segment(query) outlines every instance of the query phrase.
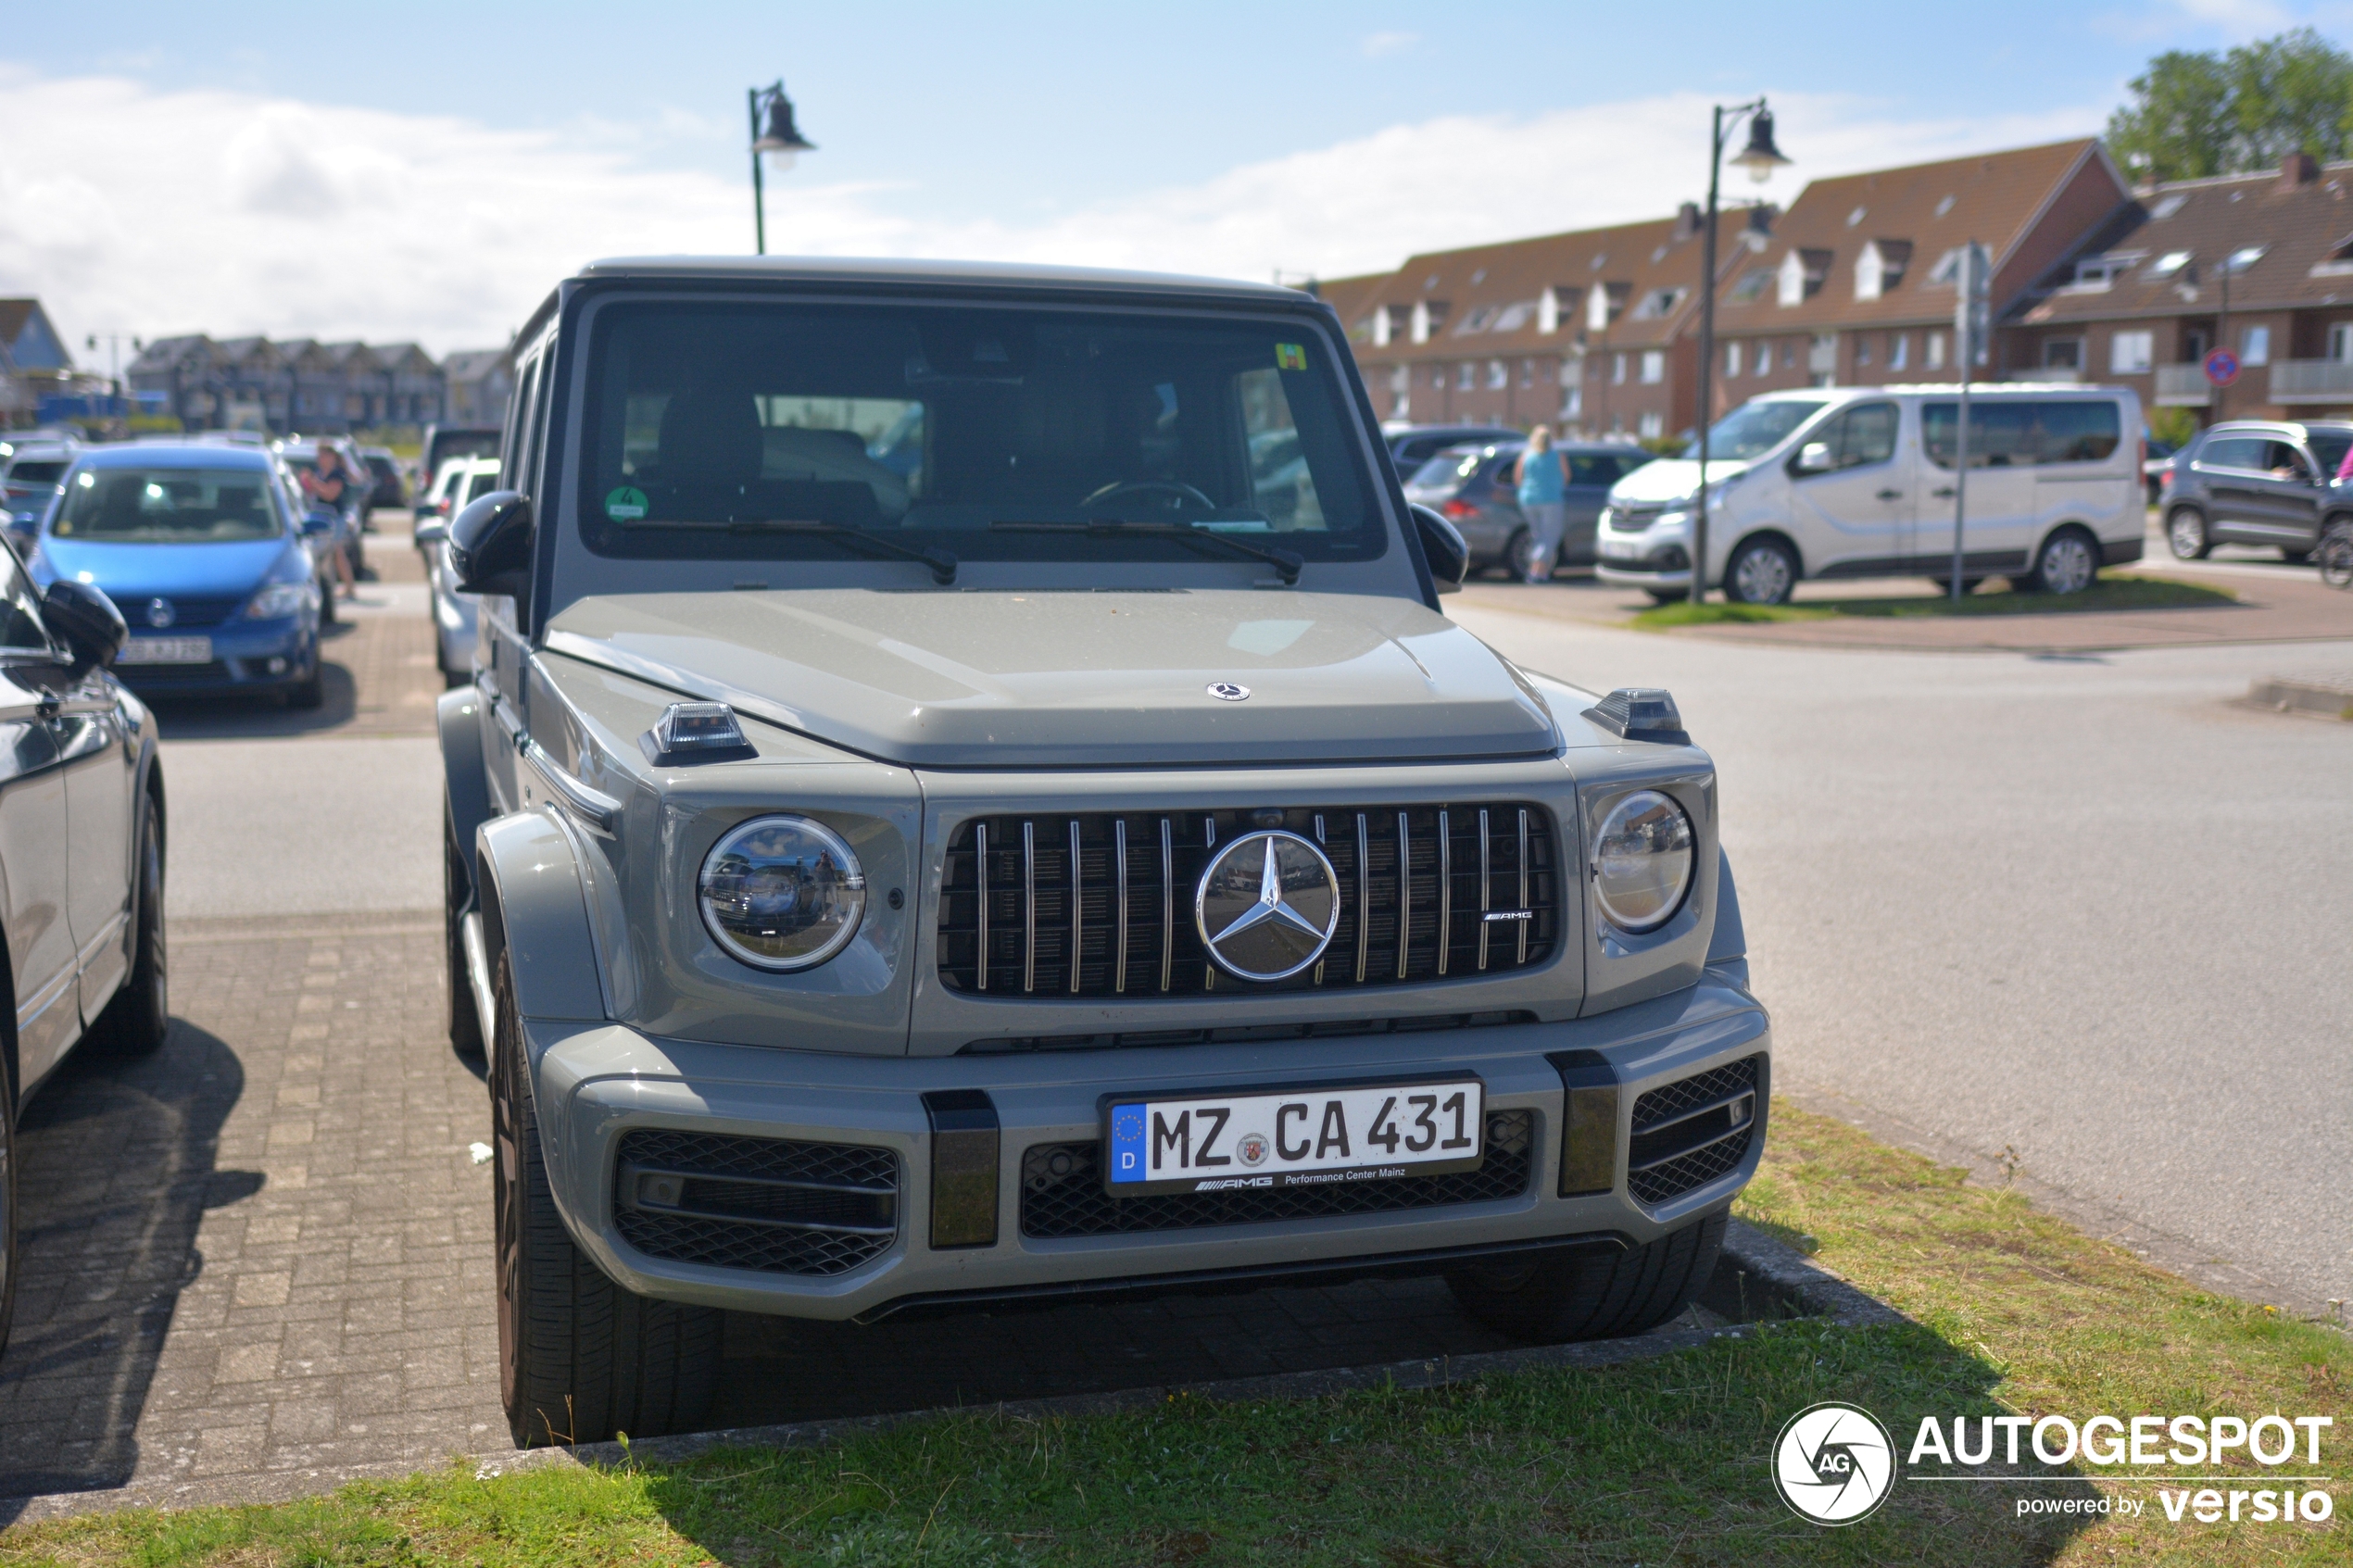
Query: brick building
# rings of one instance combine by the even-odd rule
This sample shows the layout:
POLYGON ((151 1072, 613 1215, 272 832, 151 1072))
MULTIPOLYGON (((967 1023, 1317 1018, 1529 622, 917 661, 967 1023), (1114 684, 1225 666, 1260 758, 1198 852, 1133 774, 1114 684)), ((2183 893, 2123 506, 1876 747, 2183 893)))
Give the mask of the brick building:
POLYGON ((2010 377, 2131 385, 2147 406, 2192 408, 2202 420, 2226 417, 2303 418, 2353 413, 2353 163, 2323 165, 2296 153, 2278 170, 2146 186, 2043 278, 2003 331, 2006 371, 2010 377), (2210 386, 2201 362, 2217 346, 2229 346, 2244 368, 2228 389, 2210 386))
POLYGON ((151 341, 124 372, 130 386, 158 400, 158 411, 177 417, 188 430, 243 427, 283 434, 296 432, 335 433, 385 425, 420 425, 444 419, 447 393, 443 369, 413 343, 371 345, 353 341, 325 344, 307 339, 274 342, 258 336, 215 341, 200 333, 151 341))

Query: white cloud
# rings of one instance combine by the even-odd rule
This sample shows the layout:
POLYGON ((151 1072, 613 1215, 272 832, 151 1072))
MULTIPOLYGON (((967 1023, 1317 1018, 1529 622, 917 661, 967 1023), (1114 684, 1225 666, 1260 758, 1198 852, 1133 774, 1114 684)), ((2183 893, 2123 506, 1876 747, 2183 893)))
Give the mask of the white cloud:
MULTIPOLYGON (((497 131, 453 117, 408 115, 221 92, 156 93, 117 78, 47 79, 0 69, 0 293, 39 293, 70 339, 88 330, 417 338, 437 351, 500 341, 558 279, 595 255, 744 251, 749 197, 739 180, 645 161, 691 140, 691 124, 633 127, 585 120, 560 132, 497 131)), ((1413 251, 1655 216, 1704 193, 1707 101, 1683 93, 1524 117, 1452 117, 1411 124, 1051 217, 969 222, 941 221, 926 210, 918 169, 904 183, 820 182, 809 164, 770 188, 771 248, 819 254, 958 257, 1106 265, 1265 278, 1277 267, 1329 277, 1393 266, 1413 251)), ((1776 100, 1780 144, 1799 161, 1765 193, 1786 205, 1805 179, 2095 131, 2102 116, 2091 107, 1980 119, 1904 120, 1859 99, 1794 95, 1776 100)))
POLYGON ((1366 36, 1361 42, 1361 51, 1366 57, 1379 57, 1405 52, 1420 42, 1420 35, 1410 31, 1382 31, 1366 36))

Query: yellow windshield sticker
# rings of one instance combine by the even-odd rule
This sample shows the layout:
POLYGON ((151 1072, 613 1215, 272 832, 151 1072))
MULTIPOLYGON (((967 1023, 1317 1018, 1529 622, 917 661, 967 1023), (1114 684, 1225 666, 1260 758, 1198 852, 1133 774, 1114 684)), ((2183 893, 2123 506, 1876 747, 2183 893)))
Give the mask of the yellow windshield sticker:
POLYGON ((1306 368, 1306 356, 1303 345, 1289 343, 1277 343, 1276 347, 1276 362, 1278 370, 1303 371, 1306 368))

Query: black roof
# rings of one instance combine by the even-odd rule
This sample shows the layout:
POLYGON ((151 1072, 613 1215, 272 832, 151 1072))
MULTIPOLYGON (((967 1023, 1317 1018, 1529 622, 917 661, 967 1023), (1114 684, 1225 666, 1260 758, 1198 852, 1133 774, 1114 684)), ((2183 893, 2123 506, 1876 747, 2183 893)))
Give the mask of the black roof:
POLYGON ((610 257, 587 263, 578 275, 585 279, 625 278, 814 282, 1154 294, 1194 293, 1294 306, 1316 306, 1315 297, 1295 289, 1239 280, 1129 270, 1013 263, 847 257, 672 256, 610 257))

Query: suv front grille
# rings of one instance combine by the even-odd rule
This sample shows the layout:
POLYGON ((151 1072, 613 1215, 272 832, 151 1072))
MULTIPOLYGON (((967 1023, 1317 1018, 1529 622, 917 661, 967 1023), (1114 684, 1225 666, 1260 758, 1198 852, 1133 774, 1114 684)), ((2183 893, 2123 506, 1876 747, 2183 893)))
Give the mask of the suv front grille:
POLYGON ((1757 1094, 1762 1057, 1753 1057, 1648 1091, 1635 1101, 1629 1157, 1629 1190, 1640 1201, 1655 1206, 1693 1190, 1738 1168, 1748 1151, 1757 1123, 1757 1094))
POLYGON ((1486 1125, 1487 1151, 1481 1168, 1472 1172, 1351 1184, 1197 1194, 1166 1194, 1114 1198, 1104 1188, 1096 1142, 1032 1146, 1024 1156, 1022 1234, 1039 1239, 1151 1232, 1429 1208, 1519 1197, 1528 1190, 1532 1170, 1534 1115, 1527 1110, 1491 1111, 1486 1125))
POLYGON ((1316 965, 1283 982, 1244 982, 1211 964, 1192 918, 1193 890, 1222 843, 1276 822, 1267 811, 1000 816, 964 822, 946 849, 937 937, 937 972, 950 991, 1037 1000, 1347 989, 1466 977, 1541 965, 1560 941, 1560 883, 1549 814, 1535 805, 1489 804, 1282 811, 1280 827, 1320 844, 1339 878, 1341 909, 1334 937, 1316 965))
POLYGON ((625 1241, 653 1258, 800 1275, 830 1276, 852 1270, 887 1249, 896 1237, 900 1166, 895 1151, 877 1148, 641 1129, 624 1135, 620 1146, 615 1181, 615 1223, 625 1241))

